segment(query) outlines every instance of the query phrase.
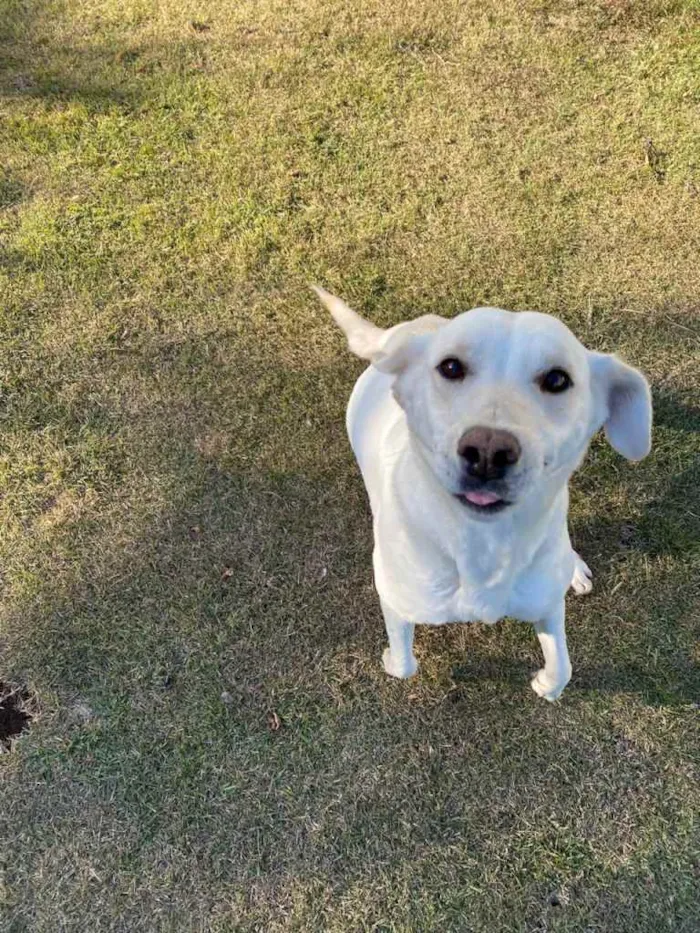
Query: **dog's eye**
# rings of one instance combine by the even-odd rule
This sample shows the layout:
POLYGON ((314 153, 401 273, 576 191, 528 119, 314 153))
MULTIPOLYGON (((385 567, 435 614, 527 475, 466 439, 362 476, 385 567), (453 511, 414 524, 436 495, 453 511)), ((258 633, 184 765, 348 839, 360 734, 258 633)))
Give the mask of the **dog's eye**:
POLYGON ((447 380, 460 380, 464 378, 466 374, 466 370, 463 364, 456 358, 447 358, 439 364, 437 368, 440 374, 447 380))
POLYGON ((542 391, 553 394, 557 394, 565 391, 573 385, 571 378, 566 371, 558 368, 554 368, 545 374, 540 381, 540 386, 542 391))

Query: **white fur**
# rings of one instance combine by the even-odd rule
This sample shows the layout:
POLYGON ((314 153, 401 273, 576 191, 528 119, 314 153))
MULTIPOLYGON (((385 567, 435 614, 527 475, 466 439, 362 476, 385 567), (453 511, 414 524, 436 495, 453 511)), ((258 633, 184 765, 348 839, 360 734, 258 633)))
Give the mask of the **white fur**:
POLYGON ((368 491, 374 522, 374 572, 390 642, 383 659, 388 674, 408 678, 418 670, 412 647, 415 623, 440 624, 452 621, 495 622, 508 615, 533 623, 543 651, 545 666, 532 680, 533 690, 548 700, 556 700, 572 676, 565 635, 564 595, 570 585, 578 594, 591 591, 591 571, 571 547, 567 528, 568 480, 583 459, 591 437, 603 426, 610 443, 628 459, 641 459, 650 449, 651 401, 645 377, 615 357, 586 350, 562 322, 545 314, 478 308, 448 320, 431 315, 384 330, 369 323, 328 292, 315 289, 347 336, 350 349, 372 363, 355 384, 347 411, 347 430, 368 491), (522 447, 519 462, 507 473, 509 507, 495 514, 474 514, 459 497, 465 466, 456 449, 460 438, 475 425, 514 433, 522 447), (557 396, 543 392, 537 379, 551 368, 564 368, 573 379, 573 387, 557 396), (463 381, 447 381, 436 371, 439 362, 455 356, 468 368, 463 381))

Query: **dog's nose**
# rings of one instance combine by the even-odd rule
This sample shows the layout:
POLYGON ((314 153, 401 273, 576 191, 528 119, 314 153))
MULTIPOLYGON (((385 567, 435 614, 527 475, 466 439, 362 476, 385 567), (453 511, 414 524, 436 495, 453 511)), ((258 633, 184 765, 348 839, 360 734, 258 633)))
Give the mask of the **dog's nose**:
POLYGON ((469 475, 485 479, 502 479, 507 469, 517 463, 521 454, 521 447, 516 437, 508 431, 478 426, 472 428, 463 435, 458 445, 458 453, 466 462, 469 475))

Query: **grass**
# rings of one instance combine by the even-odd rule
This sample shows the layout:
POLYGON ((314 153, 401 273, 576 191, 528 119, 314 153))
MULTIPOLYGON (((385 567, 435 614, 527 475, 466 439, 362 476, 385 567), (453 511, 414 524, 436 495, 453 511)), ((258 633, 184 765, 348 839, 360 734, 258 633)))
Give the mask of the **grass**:
POLYGON ((415 0, 402 4, 330 0, 162 0, 8 0, 0 24, 0 252, 2 419, 0 526, 2 681, 32 690, 33 725, 0 760, 0 925, 4 931, 563 931, 677 933, 698 930, 698 735, 700 271, 700 8, 695 0, 415 0), (539 652, 531 629, 515 623, 419 631, 420 678, 392 683, 379 668, 384 635, 371 580, 371 531, 363 489, 344 434, 344 405, 360 368, 307 288, 318 280, 384 325, 430 311, 449 314, 482 303, 555 312, 592 348, 618 351, 649 374, 657 413, 654 454, 633 468, 598 441, 573 485, 573 540, 595 572, 595 594, 569 604, 573 682, 555 707, 538 700, 527 685, 539 652))

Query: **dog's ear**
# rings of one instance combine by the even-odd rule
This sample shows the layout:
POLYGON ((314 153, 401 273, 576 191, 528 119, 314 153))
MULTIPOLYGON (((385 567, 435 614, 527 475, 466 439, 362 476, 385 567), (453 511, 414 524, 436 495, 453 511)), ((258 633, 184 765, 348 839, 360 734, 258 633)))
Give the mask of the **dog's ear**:
POLYGON ((311 286, 345 334, 351 351, 361 358, 369 361, 378 369, 387 373, 397 373, 412 361, 423 349, 426 335, 446 323, 445 319, 435 315, 426 315, 411 321, 405 322, 389 329, 379 328, 360 316, 341 300, 318 286, 311 286))
POLYGON ((651 450, 652 402, 650 388, 644 376, 636 369, 626 364, 612 354, 591 353, 591 375, 593 390, 599 405, 600 419, 607 439, 613 448, 628 460, 637 461, 643 459, 651 450))

